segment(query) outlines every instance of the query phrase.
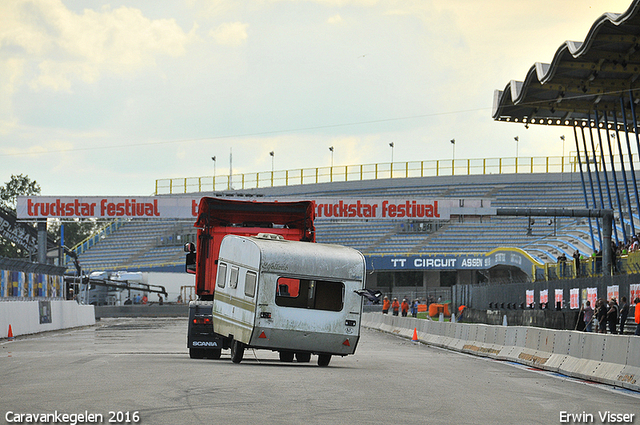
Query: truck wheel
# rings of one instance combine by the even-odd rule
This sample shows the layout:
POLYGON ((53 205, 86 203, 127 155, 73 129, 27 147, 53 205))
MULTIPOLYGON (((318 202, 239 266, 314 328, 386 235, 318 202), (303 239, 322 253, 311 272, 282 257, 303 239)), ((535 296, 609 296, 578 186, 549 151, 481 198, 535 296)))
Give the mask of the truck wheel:
POLYGON ((206 356, 210 359, 220 359, 221 355, 221 349, 211 349, 213 350, 208 350, 208 355, 206 356))
POLYGON ((231 359, 233 363, 239 363, 242 361, 244 352, 244 345, 243 343, 236 340, 233 340, 232 344, 231 345, 231 359))
POLYGON ((293 362, 294 358, 294 352, 290 351, 280 351, 279 353, 279 357, 281 362, 293 362))
POLYGON ((190 358, 195 359, 200 359, 204 358, 204 350, 199 348, 189 348, 189 354, 190 358))
POLYGON ((331 359, 331 355, 329 354, 321 354, 319 355, 318 356, 318 366, 323 367, 325 367, 329 365, 331 359))
POLYGON ((311 353, 305 352, 296 352, 295 355, 297 362, 302 363, 306 363, 310 362, 311 357, 311 353))

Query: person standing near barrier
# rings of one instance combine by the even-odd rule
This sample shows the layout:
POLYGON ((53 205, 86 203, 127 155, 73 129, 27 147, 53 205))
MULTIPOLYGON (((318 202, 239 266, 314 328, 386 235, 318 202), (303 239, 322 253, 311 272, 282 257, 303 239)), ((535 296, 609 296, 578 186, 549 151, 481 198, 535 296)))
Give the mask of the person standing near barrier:
POLYGON ((412 302, 411 309, 412 317, 417 318, 418 309, 418 305, 419 303, 418 299, 416 299, 412 302))
POLYGON ((408 312, 409 308, 409 305, 406 299, 407 298, 404 298, 402 303, 401 306, 402 317, 407 317, 408 312))
POLYGON ((639 306, 640 302, 640 298, 636 298, 634 301, 635 307, 634 306, 635 317, 636 329, 635 334, 636 336, 640 336, 640 308, 639 306))
POLYGON ((621 297, 620 313, 619 328, 619 333, 622 334, 624 333, 624 329, 626 321, 627 321, 629 310, 629 306, 627 302, 627 298, 625 296, 621 297))
POLYGON ((596 302, 595 316, 596 316, 597 324, 596 333, 606 333, 606 314, 607 312, 606 305, 603 299, 598 299, 596 302))
POLYGON ((384 296, 383 300, 383 304, 382 313, 387 315, 390 308, 391 303, 390 302, 388 296, 384 296))
POLYGON ((565 277, 565 273, 567 258, 564 252, 557 258, 557 263, 559 266, 560 273, 560 277, 564 278, 565 277))
POLYGON ((398 317, 400 305, 398 299, 396 298, 394 298, 392 304, 393 315, 398 317))
POLYGON ((456 321, 458 322, 462 322, 463 318, 464 310, 465 312, 466 306, 464 305, 462 305, 458 307, 459 314, 456 321))
POLYGON ((594 311, 590 304, 590 300, 587 300, 585 306, 583 307, 584 315, 583 320, 585 324, 585 332, 592 332, 592 328, 594 315, 594 311))
POLYGON ((607 311, 607 316, 606 316, 610 332, 613 334, 617 334, 618 310, 617 299, 612 297, 609 303, 609 308, 607 311))

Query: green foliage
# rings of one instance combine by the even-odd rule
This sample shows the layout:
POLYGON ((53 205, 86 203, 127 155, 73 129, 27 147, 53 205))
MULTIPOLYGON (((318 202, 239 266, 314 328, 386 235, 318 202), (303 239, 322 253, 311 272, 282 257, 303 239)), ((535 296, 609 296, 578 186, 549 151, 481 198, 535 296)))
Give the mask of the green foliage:
POLYGON ((99 223, 94 219, 74 219, 76 220, 65 222, 61 222, 57 220, 49 222, 48 229, 49 234, 53 237, 58 245, 60 242, 60 229, 61 225, 64 225, 64 245, 70 249, 94 233, 99 227, 99 223))
MULTIPOLYGON (((77 219, 63 223, 57 219, 48 219, 48 238, 59 245, 60 241, 60 226, 64 224, 65 247, 71 248, 85 239, 95 232, 99 226, 95 219, 77 219)), ((18 195, 27 196, 39 195, 41 191, 39 184, 25 175, 20 174, 11 176, 11 180, 0 187, 0 205, 6 209, 15 212, 17 199, 18 195)), ((16 246, 12 243, 0 238, 0 256, 12 258, 28 258, 29 252, 16 246)))
MULTIPOLYGON (((40 194, 41 189, 37 182, 32 180, 26 175, 18 174, 20 175, 12 175, 10 181, 5 183, 6 184, 0 187, 0 205, 6 209, 15 212, 17 197, 20 195, 30 196, 40 194)), ((0 256, 12 258, 29 258, 29 252, 0 237, 0 256)))
POLYGON ((0 186, 0 204, 6 208, 15 211, 17 198, 20 195, 29 196, 38 195, 42 192, 39 185, 34 179, 33 181, 26 175, 18 174, 20 175, 12 175, 10 181, 3 186, 0 186))

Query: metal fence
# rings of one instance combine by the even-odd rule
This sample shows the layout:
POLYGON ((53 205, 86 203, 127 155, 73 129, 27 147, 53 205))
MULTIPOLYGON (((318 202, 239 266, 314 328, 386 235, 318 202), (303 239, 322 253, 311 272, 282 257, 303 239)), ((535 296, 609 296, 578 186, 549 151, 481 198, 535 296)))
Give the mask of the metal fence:
POLYGON ((586 299, 584 295, 587 288, 597 288, 597 298, 607 299, 607 289, 611 286, 617 286, 619 299, 624 295, 630 304, 634 301, 630 299, 630 285, 640 283, 640 277, 634 273, 629 275, 619 275, 608 277, 586 277, 574 279, 521 283, 477 285, 457 285, 452 288, 452 301, 455 306, 464 305, 477 310, 498 309, 517 309, 528 308, 526 297, 526 290, 534 290, 534 308, 540 308, 540 291, 548 290, 549 309, 555 309, 555 290, 560 289, 563 293, 562 310, 570 309, 570 289, 579 289, 580 304, 586 299))
MULTIPOLYGON (((197 192, 206 192, 308 184, 398 178, 427 177, 461 175, 556 173, 579 171, 576 153, 571 153, 567 156, 490 158, 417 161, 337 166, 225 175, 156 179, 155 194, 179 194, 197 192)), ((590 161, 601 170, 600 158, 590 161)), ((616 164, 619 168, 619 159, 615 158, 616 164)))
MULTIPOLYGON (((579 266, 574 260, 563 262, 545 264, 541 266, 534 266, 535 281, 548 281, 570 279, 575 279, 581 277, 599 277, 603 276, 602 263, 602 256, 592 256, 580 259, 579 266)), ((616 275, 635 274, 640 273, 640 252, 632 252, 612 259, 612 274, 616 275)))

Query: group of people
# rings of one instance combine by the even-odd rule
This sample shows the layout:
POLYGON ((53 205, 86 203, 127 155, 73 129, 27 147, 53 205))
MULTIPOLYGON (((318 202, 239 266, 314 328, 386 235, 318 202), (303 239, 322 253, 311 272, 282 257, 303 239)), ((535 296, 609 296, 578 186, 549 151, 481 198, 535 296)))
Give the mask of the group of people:
MULTIPOLYGON (((135 304, 139 304, 146 305, 148 302, 148 298, 146 294, 142 295, 138 294, 137 294, 133 296, 133 300, 127 297, 127 298, 124 303, 126 305, 135 304)), ((164 299, 159 293, 158 296, 158 302, 159 306, 164 304, 164 299)))
POLYGON ((413 318, 417 317, 419 301, 417 298, 410 303, 405 297, 401 304, 396 296, 395 298, 394 296, 393 301, 390 301, 388 296, 384 296, 383 303, 382 314, 388 314, 391 308, 393 316, 397 316, 401 313, 402 317, 407 317, 410 310, 413 318))
POLYGON ((148 302, 148 298, 146 294, 145 293, 142 297, 139 293, 133 296, 133 300, 129 299, 128 297, 124 303, 125 305, 132 304, 141 304, 146 305, 148 302))
MULTIPOLYGON (((625 296, 622 296, 620 306, 614 296, 607 302, 603 299, 596 300, 594 308, 588 300, 581 309, 580 315, 584 324, 584 331, 588 332, 607 333, 607 327, 610 334, 623 334, 625 325, 629 314, 629 305, 625 296)), ((640 298, 635 298, 634 303, 636 304, 635 313, 635 323, 637 324, 635 334, 640 336, 640 308, 637 307, 640 302, 640 298)))

